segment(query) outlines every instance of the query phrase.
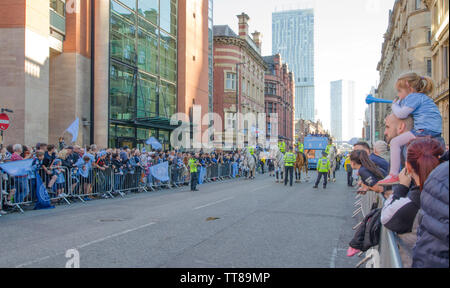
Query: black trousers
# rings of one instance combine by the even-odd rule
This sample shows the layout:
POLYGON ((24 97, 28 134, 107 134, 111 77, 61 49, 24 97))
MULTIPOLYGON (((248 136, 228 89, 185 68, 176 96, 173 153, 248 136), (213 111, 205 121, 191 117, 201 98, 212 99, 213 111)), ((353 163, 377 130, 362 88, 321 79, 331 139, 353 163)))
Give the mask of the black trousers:
POLYGON ((196 187, 198 183, 198 172, 191 172, 191 191, 195 191, 196 189, 196 187))
POLYGON ((324 187, 328 186, 327 185, 328 176, 328 172, 318 172, 318 176, 316 181, 315 186, 318 186, 320 182, 322 177, 324 178, 323 188, 324 187))
POLYGON ((348 186, 353 186, 353 171, 352 169, 348 169, 347 172, 347 180, 348 186))
POLYGON ((294 167, 292 166, 285 166, 285 184, 286 186, 288 182, 288 178, 290 178, 290 186, 293 186, 293 173, 294 167))

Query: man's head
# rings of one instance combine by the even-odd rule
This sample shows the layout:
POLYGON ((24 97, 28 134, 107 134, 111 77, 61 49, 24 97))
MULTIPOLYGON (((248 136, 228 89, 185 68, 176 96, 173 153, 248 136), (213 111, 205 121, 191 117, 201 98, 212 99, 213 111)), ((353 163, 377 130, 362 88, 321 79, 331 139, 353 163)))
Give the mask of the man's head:
POLYGON ((353 148, 353 151, 366 151, 366 152, 369 156, 371 153, 369 144, 365 142, 359 142, 355 144, 353 148))
POLYGON ((392 139, 404 133, 412 130, 414 125, 414 121, 412 117, 403 120, 396 117, 395 114, 390 114, 385 120, 385 129, 384 136, 386 143, 390 143, 392 139))

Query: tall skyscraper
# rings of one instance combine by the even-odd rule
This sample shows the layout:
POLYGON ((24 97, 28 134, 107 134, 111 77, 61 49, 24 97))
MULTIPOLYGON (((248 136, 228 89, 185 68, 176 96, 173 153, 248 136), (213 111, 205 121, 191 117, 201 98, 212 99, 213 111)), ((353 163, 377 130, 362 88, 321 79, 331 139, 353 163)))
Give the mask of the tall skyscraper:
POLYGON ((355 119, 355 81, 350 81, 340 80, 331 82, 330 89, 330 98, 331 132, 332 136, 336 138, 337 141, 348 141, 357 136, 355 125, 357 119, 355 119))
POLYGON ((278 12, 272 14, 273 35, 272 42, 272 53, 276 54, 280 53, 286 61, 290 70, 294 72, 295 80, 295 119, 315 120, 315 92, 314 69, 314 9, 305 9, 303 10, 297 10, 278 12))

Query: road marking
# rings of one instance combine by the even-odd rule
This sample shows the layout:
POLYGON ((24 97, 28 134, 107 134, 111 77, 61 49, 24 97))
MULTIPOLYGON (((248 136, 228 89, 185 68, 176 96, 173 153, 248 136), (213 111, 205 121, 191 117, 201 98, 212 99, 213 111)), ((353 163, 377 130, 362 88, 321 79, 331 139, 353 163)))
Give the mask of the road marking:
MULTIPOLYGON (((105 241, 106 240, 114 238, 125 235, 129 233, 137 231, 156 224, 157 223, 153 222, 131 229, 130 229, 117 233, 92 241, 82 244, 74 248, 77 249, 82 249, 88 246, 105 241)), ((52 255, 47 256, 31 261, 21 264, 16 266, 16 268, 21 268, 35 264, 61 255, 65 255, 65 252, 61 253, 56 253, 52 255)))
POLYGON ((195 208, 192 210, 197 210, 208 207, 214 205, 230 200, 235 198, 234 197, 231 197, 218 201, 211 203, 201 206, 195 208))

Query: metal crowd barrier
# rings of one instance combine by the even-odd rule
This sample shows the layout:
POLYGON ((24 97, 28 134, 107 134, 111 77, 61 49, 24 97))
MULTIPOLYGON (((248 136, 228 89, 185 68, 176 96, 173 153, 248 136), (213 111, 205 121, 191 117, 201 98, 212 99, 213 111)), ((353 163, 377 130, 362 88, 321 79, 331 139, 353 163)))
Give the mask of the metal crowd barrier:
MULTIPOLYGON (((52 204, 64 203, 69 204, 75 200, 79 200, 85 202, 97 197, 109 198, 113 198, 118 195, 124 197, 127 193, 155 191, 156 189, 181 187, 190 183, 190 173, 186 166, 178 167, 173 165, 169 167, 169 181, 163 182, 157 180, 149 174, 149 171, 139 166, 115 174, 112 168, 101 169, 99 168, 92 168, 87 172, 80 171, 77 167, 70 169, 66 167, 48 168, 46 169, 42 168, 38 171, 43 183, 47 189, 52 204)), ((4 173, 0 172, 0 205, 6 204, 17 209, 23 213, 25 207, 32 206, 37 202, 36 189, 36 179, 33 175, 29 175, 22 177, 11 177, 4 173)), ((217 164, 205 167, 203 172, 204 182, 221 181, 227 179, 238 178, 242 173, 235 163, 228 163, 226 164, 217 164)))
MULTIPOLYGON (((365 254, 365 258, 356 265, 360 267, 366 263, 366 268, 403 268, 403 266, 399 251, 399 247, 396 234, 382 226, 379 245, 368 250, 365 254)), ((353 218, 362 213, 363 218, 375 208, 382 208, 385 200, 381 194, 369 191, 364 195, 357 195, 355 205, 357 209, 353 214, 353 218)), ((360 223, 354 227, 353 230, 357 230, 362 223, 360 223)), ((364 255, 361 252, 359 256, 364 255)))

